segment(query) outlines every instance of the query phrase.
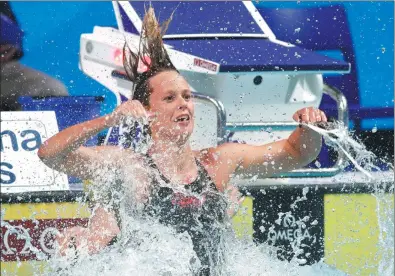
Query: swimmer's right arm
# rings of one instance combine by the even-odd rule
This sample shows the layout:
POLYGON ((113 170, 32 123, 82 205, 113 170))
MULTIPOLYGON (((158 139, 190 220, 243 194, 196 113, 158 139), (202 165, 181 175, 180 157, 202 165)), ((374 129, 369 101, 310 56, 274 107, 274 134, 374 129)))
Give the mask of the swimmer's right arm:
POLYGON ((87 140, 101 131, 110 127, 118 125, 127 117, 131 117, 135 119, 149 116, 146 111, 139 101, 130 100, 117 107, 111 114, 88 121, 75 125, 61 131, 44 142, 38 151, 38 155, 43 162, 48 166, 59 171, 85 179, 92 177, 92 170, 99 169, 105 163, 117 162, 124 153, 120 147, 112 146, 83 147, 83 145, 87 140))
POLYGON ((106 152, 111 151, 116 151, 116 147, 105 146, 93 147, 86 147, 82 146, 88 139, 103 130, 109 127, 108 119, 104 116, 72 126, 58 133, 47 140, 43 143, 38 152, 39 158, 49 167, 68 174, 84 178, 91 178, 90 172, 93 164, 100 164, 106 152))

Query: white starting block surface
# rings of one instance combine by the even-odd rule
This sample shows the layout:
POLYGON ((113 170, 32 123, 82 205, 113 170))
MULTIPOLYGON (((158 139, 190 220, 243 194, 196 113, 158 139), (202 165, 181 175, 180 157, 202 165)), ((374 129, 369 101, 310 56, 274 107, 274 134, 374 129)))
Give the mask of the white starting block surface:
MULTIPOLYGON (((291 123, 293 114, 299 109, 310 106, 318 107, 322 99, 323 91, 323 73, 348 73, 351 65, 341 60, 336 60, 277 39, 272 31, 252 2, 246 1, 218 2, 214 1, 196 2, 155 1, 151 3, 159 20, 163 21, 174 15, 164 39, 165 46, 174 65, 191 85, 192 91, 211 97, 223 103, 226 113, 226 123, 231 124, 240 124, 248 122, 278 122, 291 123)), ((132 98, 132 84, 125 76, 122 61, 122 50, 126 41, 131 49, 137 49, 144 13, 150 3, 141 1, 121 2, 114 1, 113 6, 119 29, 95 26, 93 33, 81 34, 80 49, 80 67, 82 71, 115 93, 121 103, 121 95, 127 98, 132 98)), ((257 143, 267 143, 267 138, 260 138, 259 133, 245 130, 237 135, 237 139, 257 143)), ((281 131, 277 136, 286 137, 291 131, 281 131)), ((208 125, 207 115, 201 118, 197 117, 196 121, 204 120, 208 125)), ((205 140, 204 136, 196 135, 196 141, 205 140)))
POLYGON ((40 160, 37 154, 40 145, 47 139, 54 135, 59 131, 55 113, 54 111, 42 111, 38 112, 28 111, 26 112, 1 112, 1 193, 8 193, 42 191, 68 190, 69 188, 67 176, 49 168, 40 160))

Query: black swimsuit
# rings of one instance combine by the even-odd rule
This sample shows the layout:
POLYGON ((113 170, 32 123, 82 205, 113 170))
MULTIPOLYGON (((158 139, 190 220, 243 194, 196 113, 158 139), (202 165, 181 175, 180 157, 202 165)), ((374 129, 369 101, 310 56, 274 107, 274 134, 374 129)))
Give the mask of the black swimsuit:
MULTIPOLYGON (((207 275, 214 274, 223 261, 223 251, 221 239, 222 233, 224 229, 224 222, 227 205, 223 197, 218 191, 214 183, 203 166, 196 160, 198 167, 198 176, 194 182, 184 186, 187 191, 195 194, 197 196, 188 195, 174 191, 172 188, 160 185, 158 179, 154 178, 152 184, 150 201, 145 207, 147 214, 157 218, 160 223, 173 227, 179 232, 187 232, 190 236, 193 243, 193 248, 201 263, 202 267, 197 275, 207 275)), ((149 165, 157 172, 166 185, 170 184, 169 180, 161 174, 151 157, 147 156, 149 165)))

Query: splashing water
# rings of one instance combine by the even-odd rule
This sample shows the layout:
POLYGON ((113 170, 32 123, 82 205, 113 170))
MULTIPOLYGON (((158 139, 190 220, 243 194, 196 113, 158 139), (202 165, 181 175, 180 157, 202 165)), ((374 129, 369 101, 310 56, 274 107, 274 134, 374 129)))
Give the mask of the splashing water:
MULTIPOLYGON (((200 263, 193 248, 191 238, 186 232, 178 233, 171 227, 163 225, 156 220, 143 216, 143 206, 136 204, 136 193, 140 184, 132 173, 122 174, 123 193, 119 193, 120 187, 114 184, 114 177, 119 177, 119 171, 108 172, 98 175, 92 188, 96 198, 103 197, 106 189, 112 189, 112 200, 117 199, 122 220, 122 237, 120 242, 110 247, 106 248, 98 254, 90 256, 84 248, 80 249, 77 257, 72 249, 66 257, 55 257, 49 260, 51 271, 48 275, 119 275, 199 275, 194 273, 200 268, 200 263)), ((211 275, 244 275, 328 275, 345 275, 322 263, 309 267, 301 267, 297 262, 285 263, 276 259, 274 249, 267 245, 257 245, 248 239, 237 239, 232 231, 230 220, 222 224, 222 236, 220 241, 225 258, 224 265, 215 268, 211 275)), ((193 194, 181 186, 171 188, 188 195, 193 194)), ((125 167, 127 171, 140 169, 131 164, 125 161, 125 167)), ((169 184, 161 182, 161 186, 167 187, 169 184)))
MULTIPOLYGON (((78 249, 78 256, 73 249, 64 257, 54 256, 49 261, 49 270, 46 275, 156 275, 194 275, 192 271, 197 271, 200 265, 193 247, 191 237, 186 232, 180 233, 173 229, 143 215, 143 204, 138 204, 144 196, 144 191, 141 196, 137 191, 144 190, 140 181, 135 172, 143 171, 148 174, 156 174, 150 169, 137 165, 132 158, 124 161, 124 166, 121 170, 113 168, 105 168, 97 174, 93 181, 91 192, 92 199, 107 199, 107 204, 111 206, 118 206, 119 212, 122 222, 120 241, 97 254, 89 255, 84 247, 78 249)), ((212 275, 314 275, 345 275, 344 273, 333 268, 322 262, 309 266, 299 266, 300 262, 296 258, 288 262, 279 261, 276 256, 276 248, 267 244, 256 244, 249 238, 236 238, 231 228, 230 220, 226 220, 222 226, 222 249, 225 256, 224 265, 216 269, 212 275)), ((373 163, 375 156, 361 145, 351 138, 345 129, 326 130, 313 126, 307 125, 313 130, 323 135, 326 143, 344 152, 357 169, 366 175, 371 181, 375 188, 375 196, 381 200, 384 193, 379 180, 374 179, 372 172, 380 169, 373 163)), ((393 221, 388 220, 388 216, 393 214, 386 204, 378 200, 376 211, 379 217, 380 234, 379 239, 380 246, 383 250, 383 259, 379 268, 380 275, 392 275, 394 271, 393 261, 394 257, 393 245, 394 241, 393 221)), ((137 152, 145 153, 148 148, 145 141, 136 144, 137 152)), ((187 195, 202 196, 192 193, 181 186, 170 188, 187 195)), ((294 208, 299 201, 307 200, 306 195, 310 190, 306 187, 303 191, 303 196, 291 204, 294 208)), ((296 239, 292 246, 296 257, 300 248, 300 239, 296 239)), ((308 218, 303 218, 299 221, 300 227, 306 227, 308 218)), ((159 182, 161 186, 170 187, 167 183, 159 182)), ((280 213, 279 219, 288 214, 280 213)), ((393 191, 393 184, 389 190, 393 191)))
POLYGON ((120 125, 120 134, 119 145, 126 148, 132 147, 136 153, 146 154, 149 148, 152 144, 152 140, 151 136, 147 132, 147 127, 149 124, 147 118, 142 118, 136 122, 133 118, 129 117, 124 120, 124 123, 120 125))
POLYGON ((349 135, 347 129, 339 125, 338 127, 331 130, 327 130, 316 126, 312 124, 303 124, 307 127, 322 135, 324 138, 327 145, 337 148, 342 151, 355 167, 358 170, 364 174, 371 180, 374 178, 368 170, 372 168, 373 161, 374 157, 374 154, 366 150, 364 146, 358 143, 353 139, 349 135), (360 164, 364 164, 369 166, 367 169, 363 168, 360 164), (354 158, 350 152, 354 152, 357 154, 354 158))
POLYGON ((379 230, 379 241, 378 248, 382 251, 381 258, 378 269, 378 275, 394 275, 394 212, 393 205, 389 197, 385 196, 386 192, 393 195, 394 191, 394 180, 384 179, 372 176, 372 172, 378 172, 383 171, 374 163, 377 161, 385 163, 392 175, 391 178, 393 178, 393 164, 386 162, 366 149, 364 145, 359 143, 352 138, 345 127, 338 123, 335 128, 328 130, 309 124, 304 125, 320 134, 324 137, 326 144, 342 151, 345 155, 358 171, 362 172, 368 179, 372 185, 373 191, 372 195, 376 198, 376 214, 378 218, 379 230))

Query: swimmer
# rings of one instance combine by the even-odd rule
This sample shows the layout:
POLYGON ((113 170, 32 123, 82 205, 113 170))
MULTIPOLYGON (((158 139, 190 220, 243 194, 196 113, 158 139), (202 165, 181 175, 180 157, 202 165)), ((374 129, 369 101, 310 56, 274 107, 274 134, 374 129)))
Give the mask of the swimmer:
MULTIPOLYGON (((102 170, 105 165, 125 170, 125 160, 131 160, 141 167, 149 167, 156 172, 160 179, 148 176, 142 182, 142 188, 135 191, 144 206, 146 214, 179 231, 189 233, 192 241, 194 250, 201 263, 201 267, 197 275, 212 275, 215 268, 221 262, 218 252, 218 241, 222 234, 219 225, 224 222, 229 207, 224 203, 222 194, 230 192, 236 205, 241 199, 236 188, 230 184, 232 176, 239 171, 247 172, 259 171, 268 177, 305 166, 315 159, 321 150, 322 138, 319 134, 301 125, 286 139, 263 145, 227 143, 197 151, 192 150, 189 140, 194 128, 194 108, 193 95, 189 85, 173 65, 164 47, 162 37, 169 21, 160 26, 151 6, 143 19, 142 45, 140 52, 136 53, 124 47, 124 66, 129 78, 134 84, 133 98, 120 105, 110 114, 72 126, 63 130, 47 140, 39 149, 38 155, 46 165, 56 170, 85 179, 92 179, 97 171, 102 170), (124 123, 126 118, 137 120, 145 120, 149 122, 149 133, 152 138, 152 143, 146 155, 116 146, 104 146, 88 147, 82 146, 89 138, 106 129, 124 123), (174 187, 178 185, 202 197, 196 197, 184 195, 171 188, 159 185, 161 180, 174 187), (138 72, 140 67, 146 67, 146 71, 138 72)), ((97 253, 109 244, 120 232, 114 212, 98 209, 91 218, 88 228, 78 227, 66 229, 58 240, 59 244, 68 244, 71 240, 77 248, 85 241, 91 254, 97 253)), ((293 119, 301 123, 327 122, 327 118, 321 110, 312 107, 302 109, 293 114, 293 119)), ((66 247, 59 249, 64 252, 66 247)))

